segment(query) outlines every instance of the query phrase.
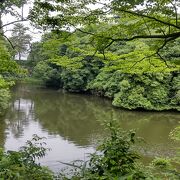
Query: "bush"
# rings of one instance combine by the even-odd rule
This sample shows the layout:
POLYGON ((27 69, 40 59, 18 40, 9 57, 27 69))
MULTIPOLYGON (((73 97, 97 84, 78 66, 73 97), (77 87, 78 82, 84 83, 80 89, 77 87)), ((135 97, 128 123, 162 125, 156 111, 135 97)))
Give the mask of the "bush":
POLYGON ((87 57, 69 58, 65 56, 56 59, 52 59, 47 61, 41 61, 35 66, 33 76, 40 79, 48 86, 54 86, 59 88, 60 87, 67 90, 67 91, 76 92, 86 91, 88 83, 93 79, 94 79, 99 72, 99 70, 103 64, 100 60, 96 59, 94 59, 91 57, 85 56, 87 57))
POLYGON ((84 91, 86 87, 88 75, 90 73, 86 70, 75 70, 71 71, 73 70, 64 69, 62 73, 63 88, 67 90, 68 91, 77 92, 84 91))
POLYGON ((19 151, 9 151, 5 152, 2 148, 0 151, 0 178, 5 179, 13 180, 17 179, 27 180, 25 179, 34 180, 49 180, 53 179, 53 174, 48 168, 40 166, 41 165, 36 163, 36 159, 43 157, 46 154, 47 150, 39 141, 43 139, 41 138, 36 135, 35 134, 33 138, 31 141, 27 141, 26 146, 22 147, 19 151))
POLYGON ((33 73, 33 77, 34 77, 43 81, 44 82, 46 86, 59 87, 57 88, 62 87, 61 80, 61 73, 60 69, 58 69, 54 67, 50 66, 51 65, 47 62, 49 61, 40 61, 35 67, 33 73))
POLYGON ((179 80, 180 76, 179 72, 174 71, 174 72, 151 73, 135 74, 127 73, 123 73, 118 70, 113 72, 109 71, 104 71, 102 70, 94 80, 89 83, 88 87, 93 93, 93 91, 103 96, 107 96, 112 98, 114 102, 112 102, 114 106, 120 107, 128 109, 137 109, 137 108, 149 110, 163 110, 174 109, 179 110, 180 101, 179 88, 179 80))
POLYGON ((0 115, 4 114, 5 111, 8 107, 9 102, 11 95, 10 97, 10 93, 8 89, 0 89, 0 115))

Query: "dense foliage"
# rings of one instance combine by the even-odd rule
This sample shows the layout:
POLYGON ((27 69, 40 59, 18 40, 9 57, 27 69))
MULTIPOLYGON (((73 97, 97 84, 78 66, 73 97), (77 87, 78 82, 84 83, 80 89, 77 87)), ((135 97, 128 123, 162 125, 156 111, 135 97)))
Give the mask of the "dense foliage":
POLYGON ((120 71, 116 71, 114 72, 101 72, 96 78, 96 79, 89 84, 89 88, 96 92, 104 95, 105 96, 113 98, 113 105, 120 107, 131 109, 142 108, 150 110, 156 110, 175 109, 179 110, 180 105, 179 92, 179 86, 178 84, 180 76, 178 72, 162 73, 149 73, 137 74, 133 73, 129 74, 125 74, 120 71))
MULTIPOLYGON (((8 88, 9 90, 9 83, 7 83, 4 79, 2 75, 0 77, 0 114, 3 114, 5 110, 8 106, 8 102, 10 98, 10 94, 8 88)), ((7 71, 12 72, 11 66, 8 61, 9 57, 9 55, 3 44, 3 42, 1 39, 0 44, 0 53, 1 51, 0 58, 0 74, 8 73, 9 72, 7 71)))
MULTIPOLYGON (((29 28, 24 26, 24 25, 20 23, 16 23, 13 28, 12 31, 11 37, 9 39, 13 46, 14 53, 14 57, 16 54, 16 58, 19 60, 21 60, 23 55, 28 53, 28 52, 30 48, 29 45, 30 47, 30 42, 32 39, 31 35, 26 32, 30 29, 29 28)), ((15 57, 14 58, 15 60, 15 57)))
POLYGON ((13 81, 10 79, 15 78, 18 76, 22 76, 25 71, 20 68, 17 64, 16 62, 11 59, 11 56, 6 46, 6 42, 0 37, 0 74, 0 115, 2 115, 5 111, 5 110, 8 106, 9 101, 10 97, 10 94, 9 89, 12 84, 13 86, 13 81))
POLYGON ((0 77, 0 115, 2 115, 5 111, 7 109, 9 100, 10 98, 9 87, 9 83, 6 82, 2 77, 1 75, 0 77))
MULTIPOLYGON (((108 48, 106 53, 104 54, 97 52, 94 54, 94 49, 93 44, 87 43, 91 37, 82 33, 78 33, 70 34, 66 32, 62 32, 59 34, 47 34, 43 37, 41 42, 35 44, 38 49, 42 54, 41 55, 35 51, 31 52, 29 58, 29 63, 33 61, 35 66, 33 74, 35 78, 40 78, 48 86, 53 86, 75 92, 90 92, 101 96, 105 96, 111 98, 114 106, 130 109, 164 110, 173 109, 179 110, 180 104, 180 98, 179 94, 180 82, 179 66, 176 61, 170 60, 165 62, 155 57, 151 57, 149 60, 144 57, 151 55, 152 52, 150 47, 143 41, 137 41, 133 43, 118 43, 108 48)), ((165 56, 170 56, 171 51, 166 51, 165 56)), ((95 26, 91 29, 94 31, 96 30, 95 26)))
POLYGON ((36 66, 35 71, 36 78, 43 65, 46 70, 46 74, 39 74, 48 84, 58 84, 57 87, 62 87, 67 90, 72 91, 87 91, 112 98, 115 106, 131 109, 163 110, 174 109, 179 110, 180 105, 179 76, 179 38, 180 34, 179 29, 179 16, 178 9, 180 4, 176 1, 150 1, 134 1, 130 0, 126 1, 100 1, 96 0, 88 1, 47 1, 49 2, 36 0, 30 15, 33 22, 45 29, 51 28, 54 32, 59 33, 65 28, 69 31, 75 31, 65 38, 66 42, 61 40, 51 38, 41 42, 45 53, 43 57, 46 61, 36 66), (97 67, 96 73, 93 72, 93 65, 97 59, 102 65, 97 67), (90 56, 91 60, 84 65, 83 60, 90 56))

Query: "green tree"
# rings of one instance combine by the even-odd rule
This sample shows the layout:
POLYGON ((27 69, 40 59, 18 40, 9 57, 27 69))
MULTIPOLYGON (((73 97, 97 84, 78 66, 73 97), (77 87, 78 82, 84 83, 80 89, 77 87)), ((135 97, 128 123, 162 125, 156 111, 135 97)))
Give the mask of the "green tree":
POLYGON ((16 63, 16 62, 11 59, 11 56, 7 49, 5 40, 1 37, 0 38, 0 53, 1 51, 0 56, 0 74, 5 77, 6 76, 12 76, 16 75, 21 72, 20 68, 19 67, 16 63))
POLYGON ((10 40, 12 43, 14 47, 16 52, 18 55, 19 60, 21 60, 22 55, 23 53, 27 53, 30 47, 30 44, 32 39, 31 35, 26 32, 30 29, 28 27, 24 27, 24 25, 20 23, 16 23, 18 24, 15 24, 12 30, 12 35, 10 39, 10 40))
POLYGON ((37 63, 38 62, 42 60, 43 60, 42 54, 41 51, 42 47, 42 43, 40 42, 34 42, 32 43, 31 43, 30 47, 30 51, 28 56, 27 58, 29 66, 34 67, 37 63))
MULTIPOLYGON (((33 73, 34 77, 40 79, 48 86, 55 86, 58 88, 63 88, 69 91, 77 91, 75 92, 88 91, 103 96, 107 96, 113 100, 113 105, 122 108, 133 109, 162 110, 176 109, 179 110, 179 78, 178 65, 168 68, 165 63, 156 57, 151 57, 151 59, 145 59, 146 56, 150 56, 153 52, 148 44, 142 41, 130 42, 116 42, 106 49, 106 54, 102 54, 104 44, 90 35, 78 31, 73 33, 63 32, 63 33, 59 31, 58 34, 53 33, 49 33, 44 36, 39 44, 39 50, 34 52, 34 54, 37 60, 42 60, 36 66, 33 73)), ((84 28, 94 33, 98 31, 98 25, 91 25, 84 28)), ((170 56, 171 52, 170 48, 163 54, 170 56)), ((103 28, 108 28, 108 24, 104 24, 103 28)), ((173 57, 171 61, 175 61, 173 57)))
POLYGON ((14 60, 12 60, 11 56, 6 46, 6 41, 0 35, 0 115, 2 115, 5 111, 7 109, 9 102, 8 104, 10 97, 10 92, 9 87, 13 85, 14 84, 11 79, 11 78, 15 78, 24 74, 25 73, 24 69, 23 71, 14 60))

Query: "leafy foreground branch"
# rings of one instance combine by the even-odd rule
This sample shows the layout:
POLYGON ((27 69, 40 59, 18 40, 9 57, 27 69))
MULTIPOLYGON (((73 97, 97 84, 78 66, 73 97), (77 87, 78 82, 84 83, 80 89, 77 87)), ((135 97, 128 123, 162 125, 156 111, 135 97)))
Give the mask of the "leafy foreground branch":
POLYGON ((41 142, 43 138, 41 138, 36 135, 35 134, 31 141, 27 141, 26 146, 22 147, 21 148, 18 152, 14 151, 8 151, 6 152, 2 149, 0 149, 0 179, 5 180, 26 180, 24 179, 33 180, 37 180, 35 179, 42 180, 49 180, 53 179, 53 174, 48 168, 44 167, 43 168, 40 164, 36 163, 36 160, 42 157, 44 157, 48 149, 44 147, 44 142, 41 142))

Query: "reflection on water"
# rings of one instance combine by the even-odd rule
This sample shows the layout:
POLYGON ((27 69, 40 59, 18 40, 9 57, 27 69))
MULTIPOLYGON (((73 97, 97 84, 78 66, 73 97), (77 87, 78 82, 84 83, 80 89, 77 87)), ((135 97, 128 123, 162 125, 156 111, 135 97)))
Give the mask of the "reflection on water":
POLYGON ((28 99, 24 99, 20 98, 16 100, 15 99, 13 103, 12 101, 11 111, 9 112, 8 113, 6 117, 6 121, 5 121, 7 125, 8 129, 12 134, 15 137, 13 138, 18 138, 24 135, 24 130, 26 130, 26 126, 27 128, 29 124, 29 120, 35 119, 34 118, 34 106, 33 101, 32 101, 28 99))
POLYGON ((127 111, 118 109, 112 107, 110 101, 105 99, 92 96, 84 95, 63 93, 62 91, 44 89, 36 86, 20 84, 14 89, 14 96, 10 107, 4 119, 1 119, 0 134, 0 146, 4 145, 6 149, 11 149, 15 150, 22 146, 27 139, 30 139, 34 133, 47 138, 46 142, 51 149, 47 157, 42 160, 42 163, 49 166, 54 170, 57 170, 63 166, 58 161, 68 162, 77 159, 85 159, 88 153, 94 152, 94 147, 97 142, 97 139, 102 138, 106 134, 102 125, 100 124, 105 120, 115 119, 119 121, 120 125, 123 129, 136 129, 138 135, 144 137, 147 144, 142 146, 148 146, 148 151, 146 155, 151 156, 160 154, 169 155, 171 152, 173 146, 177 146, 168 137, 170 131, 175 127, 176 127, 180 119, 179 113, 171 112, 156 113, 148 112, 127 111))

